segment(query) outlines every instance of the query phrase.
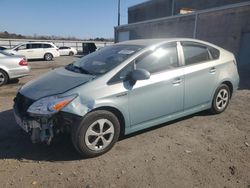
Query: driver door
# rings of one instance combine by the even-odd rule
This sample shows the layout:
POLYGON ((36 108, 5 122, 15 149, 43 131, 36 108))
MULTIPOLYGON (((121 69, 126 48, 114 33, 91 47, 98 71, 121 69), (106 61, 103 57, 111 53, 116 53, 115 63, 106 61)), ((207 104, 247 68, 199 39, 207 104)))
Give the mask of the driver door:
POLYGON ((183 105, 184 85, 183 68, 179 66, 179 61, 176 43, 172 43, 163 46, 146 55, 138 59, 136 65, 136 69, 144 69, 150 72, 151 76, 148 80, 144 80, 136 81, 132 88, 129 92, 129 105, 129 110, 130 120, 131 126, 136 126, 142 123, 146 122, 150 124, 150 121, 155 121, 159 120, 164 117, 183 111, 183 105))

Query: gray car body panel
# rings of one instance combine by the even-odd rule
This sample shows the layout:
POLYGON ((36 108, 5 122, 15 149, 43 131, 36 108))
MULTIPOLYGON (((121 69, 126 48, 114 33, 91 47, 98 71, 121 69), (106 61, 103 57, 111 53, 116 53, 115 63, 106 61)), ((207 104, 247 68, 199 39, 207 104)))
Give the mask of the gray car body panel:
POLYGON ((239 78, 235 61, 234 55, 227 51, 219 47, 209 43, 192 39, 157 39, 155 40, 140 40, 123 42, 122 44, 143 44, 148 46, 134 55, 107 73, 99 77, 92 79, 88 76, 76 73, 63 69, 56 70, 56 73, 50 73, 42 78, 43 81, 39 80, 33 82, 22 88, 21 93, 26 96, 35 99, 54 94, 61 94, 65 96, 73 94, 78 94, 77 98, 73 100, 70 104, 63 108, 62 111, 71 113, 83 117, 90 111, 100 108, 113 108, 119 111, 124 118, 125 126, 125 134, 127 134, 185 116, 197 112, 210 108, 214 94, 219 85, 224 82, 230 82, 233 86, 233 91, 238 89, 239 78), (137 81, 135 85, 131 86, 127 81, 120 82, 112 84, 108 84, 109 80, 121 70, 135 59, 148 50, 169 42, 176 42, 180 45, 177 41, 187 41, 196 42, 214 47, 220 51, 220 58, 217 60, 212 60, 208 62, 203 62, 188 66, 182 66, 185 64, 181 48, 178 48, 180 67, 155 74, 152 74, 149 80, 145 80, 137 81), (75 83, 73 78, 66 83, 60 85, 60 89, 53 86, 50 80, 58 74, 62 76, 57 78, 62 82, 71 77, 77 77, 82 79, 83 82, 75 83), (43 82, 48 84, 47 87, 39 89, 39 92, 33 91, 37 84, 43 82), (215 68, 216 72, 210 73, 210 68, 215 68), (174 84, 177 78, 181 80, 179 84, 174 84), (39 94, 40 91, 44 94, 39 94))

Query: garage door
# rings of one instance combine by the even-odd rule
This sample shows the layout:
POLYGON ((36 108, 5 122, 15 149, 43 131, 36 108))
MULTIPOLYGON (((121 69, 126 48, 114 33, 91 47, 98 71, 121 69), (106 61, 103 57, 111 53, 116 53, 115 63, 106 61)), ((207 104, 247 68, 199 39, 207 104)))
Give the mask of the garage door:
POLYGON ((129 31, 126 31, 122 32, 118 32, 118 42, 126 41, 129 40, 129 31))

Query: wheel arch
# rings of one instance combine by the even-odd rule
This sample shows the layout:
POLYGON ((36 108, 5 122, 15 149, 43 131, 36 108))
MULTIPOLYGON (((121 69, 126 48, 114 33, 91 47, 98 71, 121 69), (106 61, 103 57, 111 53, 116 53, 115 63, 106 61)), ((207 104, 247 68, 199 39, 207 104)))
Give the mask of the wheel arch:
POLYGON ((9 76, 8 72, 1 68, 0 69, 0 70, 4 72, 8 77, 9 80, 10 78, 10 74, 9 76))
POLYGON ((114 107, 108 106, 100 106, 102 107, 98 107, 90 111, 91 112, 100 110, 104 110, 108 111, 112 113, 118 118, 120 125, 120 136, 123 136, 125 133, 125 119, 121 111, 114 107))
POLYGON ((227 80, 225 81, 224 81, 219 85, 223 84, 227 85, 229 87, 230 93, 230 98, 231 98, 234 90, 232 82, 231 82, 227 80))

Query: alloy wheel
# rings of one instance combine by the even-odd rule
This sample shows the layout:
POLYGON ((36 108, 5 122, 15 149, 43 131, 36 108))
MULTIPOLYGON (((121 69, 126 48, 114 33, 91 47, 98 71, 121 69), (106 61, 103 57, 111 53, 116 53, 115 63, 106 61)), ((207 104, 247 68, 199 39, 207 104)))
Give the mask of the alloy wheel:
POLYGON ((218 93, 216 99, 216 107, 220 110, 222 110, 226 107, 229 100, 229 94, 227 90, 225 89, 221 89, 218 93))
POLYGON ((114 137, 114 125, 107 119, 99 119, 90 125, 86 132, 85 137, 85 142, 87 146, 90 150, 97 151, 99 151, 105 149, 112 141, 114 137))

